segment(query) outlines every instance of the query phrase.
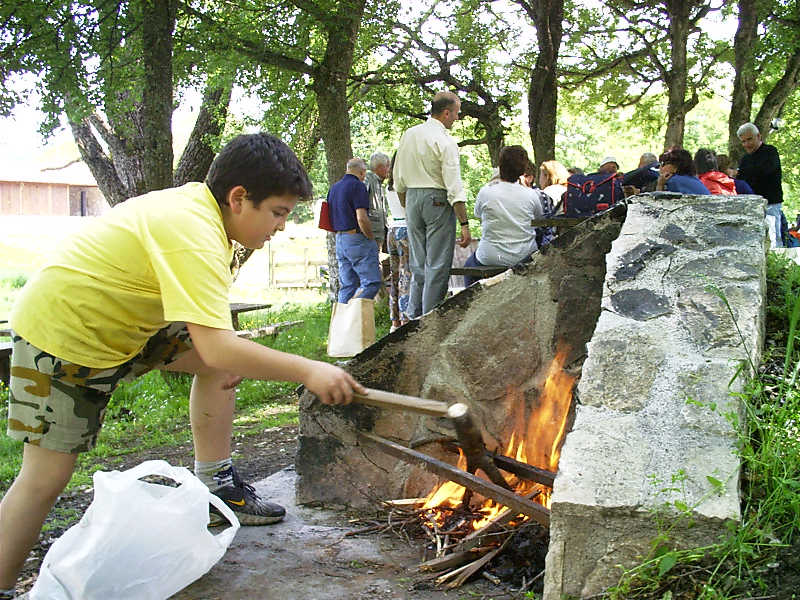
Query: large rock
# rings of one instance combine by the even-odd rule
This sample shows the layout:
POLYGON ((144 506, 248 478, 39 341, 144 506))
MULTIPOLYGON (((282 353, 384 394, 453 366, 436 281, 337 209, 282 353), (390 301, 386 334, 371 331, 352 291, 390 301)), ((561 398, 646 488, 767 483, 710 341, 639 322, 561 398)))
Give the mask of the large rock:
POLYGON ((653 194, 636 197, 629 206, 627 219, 608 257, 601 312, 577 389, 580 400, 572 428, 563 447, 551 505, 551 539, 545 575, 545 600, 557 600, 566 595, 583 598, 598 594, 618 580, 621 567, 630 567, 648 555, 656 535, 668 533, 668 543, 680 548, 710 543, 726 533, 725 523, 740 520, 739 470, 733 421, 741 417, 739 404, 732 393, 742 390, 747 367, 758 362, 763 343, 766 237, 763 200, 759 197, 678 196, 653 194))
MULTIPOLYGON (((490 449, 504 448, 512 429, 513 403, 522 398, 528 411, 536 407, 544 376, 559 346, 565 341, 569 348, 567 367, 577 375, 598 317, 606 268, 605 257, 618 233, 626 211, 623 205, 573 228, 536 254, 531 263, 475 285, 453 296, 433 311, 384 338, 347 363, 347 369, 368 387, 444 401, 468 403, 490 449)), ((358 442, 356 431, 369 431, 454 464, 457 457, 441 441, 455 435, 448 420, 356 405, 340 408, 324 407, 308 392, 301 398, 297 493, 299 503, 344 504, 361 508, 375 508, 379 499, 410 497, 428 494, 438 478, 358 442)))

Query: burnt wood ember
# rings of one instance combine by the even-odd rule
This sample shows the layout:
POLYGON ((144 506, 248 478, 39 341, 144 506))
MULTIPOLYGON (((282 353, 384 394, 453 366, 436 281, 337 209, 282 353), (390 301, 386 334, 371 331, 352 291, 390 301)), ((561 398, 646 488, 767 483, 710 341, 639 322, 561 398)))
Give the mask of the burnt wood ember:
POLYGON ((515 511, 529 516, 545 527, 549 527, 550 517, 550 511, 543 506, 516 494, 513 492, 438 460, 371 433, 363 432, 358 432, 358 439, 374 446, 393 456, 412 463, 417 464, 438 475, 459 484, 499 503, 515 511))
POLYGON ((449 407, 447 414, 454 426, 460 443, 467 460, 467 471, 474 474, 479 467, 494 484, 513 491, 494 463, 488 455, 480 432, 472 419, 467 404, 457 403, 449 407))
POLYGON ((524 463, 503 455, 491 454, 489 456, 496 466, 521 478, 529 480, 546 486, 552 488, 556 473, 524 463))

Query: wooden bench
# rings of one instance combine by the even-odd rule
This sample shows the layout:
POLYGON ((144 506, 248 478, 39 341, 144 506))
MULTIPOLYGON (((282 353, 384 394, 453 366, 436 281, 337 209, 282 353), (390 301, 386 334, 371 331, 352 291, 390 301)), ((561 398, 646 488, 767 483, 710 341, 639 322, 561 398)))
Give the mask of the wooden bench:
POLYGON ((507 270, 510 267, 499 266, 477 266, 473 267, 452 267, 450 271, 450 275, 463 276, 468 276, 474 278, 481 279, 494 276, 507 270))
POLYGON ((242 313, 270 308, 271 304, 247 303, 231 303, 230 306, 232 322, 234 329, 239 329, 239 314, 242 313))
POLYGON ((8 385, 10 380, 10 360, 13 343, 9 341, 10 342, 0 342, 0 380, 6 385, 8 385))
POLYGON ((588 216, 579 217, 554 216, 549 218, 533 219, 530 224, 534 227, 552 227, 556 228, 556 235, 558 235, 564 230, 580 223, 591 217, 588 216))

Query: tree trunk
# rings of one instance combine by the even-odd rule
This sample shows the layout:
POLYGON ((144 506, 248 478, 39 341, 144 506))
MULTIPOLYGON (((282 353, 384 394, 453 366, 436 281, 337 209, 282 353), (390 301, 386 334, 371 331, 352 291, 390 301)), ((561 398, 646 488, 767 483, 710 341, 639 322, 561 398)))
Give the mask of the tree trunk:
MULTIPOLYGON (((365 5, 365 0, 342 0, 338 5, 337 14, 325 23, 328 35, 326 50, 324 57, 316 72, 312 88, 315 93, 319 112, 319 131, 325 146, 327 167, 328 182, 330 186, 340 179, 345 172, 347 161, 353 157, 352 152, 348 101, 347 96, 347 84, 352 66, 355 45, 365 5)), ((328 240, 328 258, 331 290, 333 294, 338 293, 338 266, 335 254, 335 247, 328 240)))
POLYGON ((666 4, 669 16, 669 36, 671 47, 671 67, 666 78, 668 93, 667 115, 668 119, 665 135, 665 149, 674 146, 682 147, 687 109, 686 97, 688 72, 687 59, 687 43, 689 28, 689 3, 682 0, 667 0, 666 4))
POLYGON ((142 98, 141 159, 144 191, 152 191, 171 187, 173 182, 173 159, 171 121, 173 108, 173 78, 172 59, 173 37, 177 13, 177 0, 160 0, 143 2, 142 45, 144 76, 142 98))
POLYGON ((783 75, 766 96, 754 121, 762 135, 763 140, 767 139, 770 133, 770 125, 773 119, 777 117, 789 97, 797 88, 800 84, 800 47, 788 58, 783 75))
POLYGON ((125 188, 116 171, 113 163, 106 155, 91 129, 88 119, 77 123, 68 118, 72 133, 82 159, 89 168, 97 184, 100 191, 110 206, 114 206, 128 198, 125 188))
POLYGON ((90 169, 111 207, 128 198, 171 186, 173 157, 171 127, 173 87, 172 55, 173 33, 176 20, 177 0, 165 0, 161 2, 144 2, 136 6, 143 12, 139 15, 140 22, 135 34, 126 47, 129 51, 126 57, 106 66, 109 81, 113 80, 116 67, 123 74, 115 76, 133 78, 126 90, 116 92, 110 83, 104 100, 107 123, 96 113, 77 121, 70 120, 72 131, 82 157, 90 169), (100 137, 109 149, 106 154, 96 136, 100 137), (133 66, 137 64, 143 65, 140 71, 133 66), (136 89, 142 90, 139 98, 135 93, 136 89))
POLYGON ((535 65, 531 75, 528 93, 529 127, 536 165, 555 158, 555 139, 558 91, 557 86, 557 64, 562 35, 562 25, 564 4, 563 0, 544 0, 537 2, 520 2, 537 28, 538 53, 535 65))
POLYGON ((196 121, 186 147, 183 152, 173 178, 174 185, 179 186, 191 181, 204 181, 215 154, 211 142, 221 134, 227 117, 232 90, 232 79, 223 83, 217 82, 208 82, 196 121))
POLYGON ((728 152, 732 165, 737 164, 744 152, 736 132, 739 126, 750 120, 752 108, 752 100, 755 87, 755 77, 753 57, 753 47, 756 41, 758 21, 756 6, 756 0, 739 0, 738 4, 739 12, 739 21, 734 40, 734 61, 735 75, 733 88, 732 103, 728 126, 729 131, 728 152))

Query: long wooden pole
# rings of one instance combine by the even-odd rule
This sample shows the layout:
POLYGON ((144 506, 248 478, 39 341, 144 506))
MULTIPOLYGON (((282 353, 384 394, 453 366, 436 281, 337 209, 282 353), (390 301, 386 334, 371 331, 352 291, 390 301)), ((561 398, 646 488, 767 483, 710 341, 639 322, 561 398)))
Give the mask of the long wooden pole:
POLYGON ((515 511, 529 516, 545 527, 549 527, 550 517, 550 512, 547 508, 490 482, 486 481, 456 467, 371 433, 358 431, 358 436, 360 440, 367 442, 387 453, 404 461, 421 465, 430 471, 494 500, 499 503, 515 511))
POLYGON ((448 405, 444 402, 431 400, 374 389, 367 388, 367 394, 354 394, 354 401, 363 404, 384 408, 403 410, 408 410, 424 414, 440 417, 447 416, 448 405))

